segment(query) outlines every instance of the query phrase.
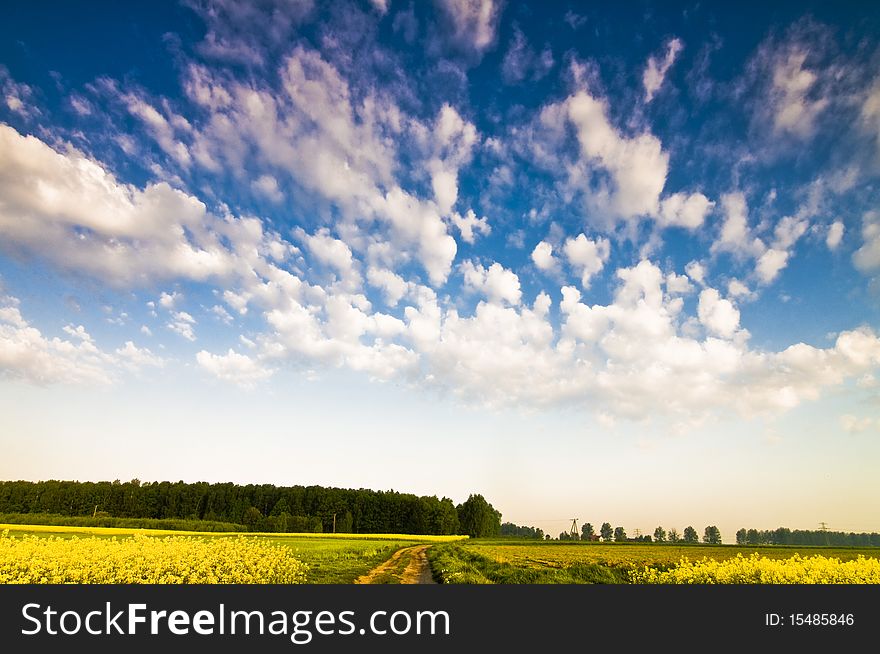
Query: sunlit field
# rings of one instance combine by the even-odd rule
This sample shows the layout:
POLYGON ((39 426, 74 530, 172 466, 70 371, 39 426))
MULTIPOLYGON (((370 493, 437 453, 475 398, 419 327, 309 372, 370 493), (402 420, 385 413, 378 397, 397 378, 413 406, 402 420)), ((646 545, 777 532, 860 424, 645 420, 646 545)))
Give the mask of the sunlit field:
MULTIPOLYGON (((124 543, 137 540, 140 548, 148 547, 144 543, 166 541, 172 544, 165 548, 164 556, 174 558, 175 547, 179 557, 214 556, 212 549, 201 550, 194 542, 207 546, 214 542, 235 542, 253 545, 260 552, 276 554, 279 549, 285 557, 290 557, 290 566, 302 571, 296 582, 309 583, 350 583, 390 557, 397 549, 419 543, 446 543, 464 538, 460 536, 427 536, 400 534, 264 534, 216 533, 27 525, 0 525, 6 536, 3 550, 10 561, 19 560, 33 550, 41 551, 46 559, 53 558, 62 567, 78 566, 73 562, 84 556, 83 543, 99 552, 103 541, 124 543), (52 543, 52 548, 40 549, 39 539, 52 543), (27 541, 27 547, 15 545, 13 541, 27 541), (185 540, 189 549, 179 549, 185 540), (70 541, 66 547, 63 541, 70 541)), ((121 571, 124 560, 136 560, 138 549, 126 550, 127 546, 111 550, 119 557, 121 571)), ((277 572, 266 572, 266 579, 283 579, 277 572)), ((232 548, 224 555, 228 561, 234 560, 236 550, 232 548)), ((240 545, 242 556, 254 554, 244 545, 240 545)), ((258 583, 243 578, 229 583, 258 583)), ((108 579, 102 583, 132 583, 127 581, 116 582, 108 579)), ((207 580, 180 583, 212 583, 207 580)), ((292 583, 288 581, 273 581, 267 583, 292 583)), ((39 578, 29 583, 39 583, 39 578)))
POLYGON ((445 583, 855 583, 880 583, 880 549, 795 546, 756 546, 659 544, 611 544, 476 540, 471 542, 433 547, 428 553, 436 579, 445 583))

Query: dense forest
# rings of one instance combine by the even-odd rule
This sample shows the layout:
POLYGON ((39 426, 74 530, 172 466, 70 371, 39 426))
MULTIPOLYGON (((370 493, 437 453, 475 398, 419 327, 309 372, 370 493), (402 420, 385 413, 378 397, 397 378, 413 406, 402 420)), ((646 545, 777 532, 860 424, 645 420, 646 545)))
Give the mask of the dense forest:
POLYGON ((843 532, 824 530, 793 530, 783 527, 773 530, 740 529, 736 533, 736 543, 742 545, 804 545, 827 546, 876 547, 880 547, 880 533, 865 533, 843 532))
POLYGON ((480 495, 472 495, 458 507, 449 499, 387 491, 331 488, 316 486, 239 485, 231 483, 142 482, 136 479, 128 482, 24 481, 0 481, 0 514, 45 514, 70 517, 109 517, 129 519, 202 521, 235 525, 250 531, 294 532, 383 533, 496 535, 500 529, 500 514, 480 495))

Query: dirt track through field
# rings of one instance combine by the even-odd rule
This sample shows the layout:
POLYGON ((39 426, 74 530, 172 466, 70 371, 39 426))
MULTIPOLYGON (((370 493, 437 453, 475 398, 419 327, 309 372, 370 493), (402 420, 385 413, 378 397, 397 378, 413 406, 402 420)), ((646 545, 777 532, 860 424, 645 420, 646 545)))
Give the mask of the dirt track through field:
POLYGON ((436 584, 431 573, 426 554, 429 545, 418 545, 398 550, 387 560, 366 574, 355 580, 355 584, 376 584, 389 583, 412 584, 436 584))

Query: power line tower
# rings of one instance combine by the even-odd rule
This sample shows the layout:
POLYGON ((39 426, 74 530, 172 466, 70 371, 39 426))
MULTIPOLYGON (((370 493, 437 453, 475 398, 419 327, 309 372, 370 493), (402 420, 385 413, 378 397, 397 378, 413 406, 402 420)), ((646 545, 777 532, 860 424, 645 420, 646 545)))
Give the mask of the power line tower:
POLYGON ((572 524, 569 533, 572 540, 578 539, 577 522, 577 518, 572 519, 572 524))
POLYGON ((829 541, 828 530, 827 524, 823 521, 824 522, 820 522, 819 529, 824 535, 825 545, 828 546, 830 545, 829 541))

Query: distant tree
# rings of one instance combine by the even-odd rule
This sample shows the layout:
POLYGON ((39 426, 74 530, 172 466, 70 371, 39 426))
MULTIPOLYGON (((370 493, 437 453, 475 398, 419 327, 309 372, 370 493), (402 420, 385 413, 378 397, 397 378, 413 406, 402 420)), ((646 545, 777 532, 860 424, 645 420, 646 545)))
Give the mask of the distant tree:
POLYGON ((600 535, 603 541, 611 541, 613 534, 613 530, 610 523, 606 522, 601 525, 600 531, 600 535))
POLYGON ((710 544, 721 544, 721 535, 719 530, 716 526, 712 525, 706 527, 704 531, 703 542, 710 544))
POLYGON ((545 536, 545 540, 551 540, 551 536, 550 534, 546 534, 545 536))
POLYGON ((699 538, 697 532, 691 525, 685 528, 683 534, 683 538, 684 542, 691 543, 695 543, 699 542, 699 538))
POLYGON ((669 531, 667 535, 669 542, 675 543, 680 541, 681 537, 677 529, 673 527, 669 531))
POLYGON ((472 494, 465 502, 457 507, 460 529, 461 533, 466 534, 473 538, 496 536, 500 533, 500 522, 501 514, 488 503, 482 495, 472 494))
POLYGON ((744 528, 740 528, 736 533, 736 543, 739 545, 745 545, 747 542, 747 530, 744 528))
POLYGON ((747 532, 747 543, 750 545, 756 545, 760 543, 759 532, 755 529, 749 529, 747 532))
POLYGON ((594 528, 591 523, 584 523, 581 530, 582 534, 581 539, 586 541, 590 541, 594 535, 594 528))
POLYGON ((658 526, 654 531, 654 540, 658 542, 664 542, 666 539, 666 531, 661 527, 663 526, 658 526))
POLYGON ((251 505, 245 512, 242 521, 251 531, 255 531, 263 519, 263 516, 259 509, 251 505))
POLYGON ((570 540, 570 536, 569 532, 562 531, 564 532, 560 532, 558 539, 559 540, 561 541, 570 540))
POLYGON ((623 527, 618 526, 614 530, 614 540, 617 542, 624 542, 627 538, 625 531, 623 527))

